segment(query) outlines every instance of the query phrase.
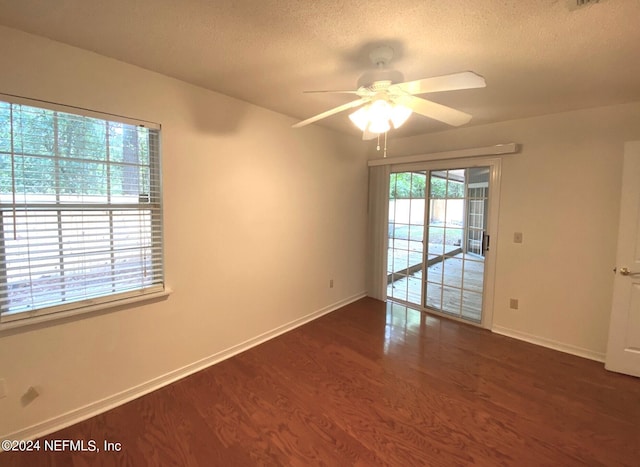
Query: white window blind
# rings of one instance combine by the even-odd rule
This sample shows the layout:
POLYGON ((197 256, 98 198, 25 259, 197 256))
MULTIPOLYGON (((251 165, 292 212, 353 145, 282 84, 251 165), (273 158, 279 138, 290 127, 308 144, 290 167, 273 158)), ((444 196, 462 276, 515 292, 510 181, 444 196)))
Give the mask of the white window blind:
POLYGON ((162 211, 159 154, 159 129, 117 120, 107 114, 101 118, 94 112, 61 111, 59 106, 48 108, 0 100, 0 323, 71 310, 163 290, 162 211))

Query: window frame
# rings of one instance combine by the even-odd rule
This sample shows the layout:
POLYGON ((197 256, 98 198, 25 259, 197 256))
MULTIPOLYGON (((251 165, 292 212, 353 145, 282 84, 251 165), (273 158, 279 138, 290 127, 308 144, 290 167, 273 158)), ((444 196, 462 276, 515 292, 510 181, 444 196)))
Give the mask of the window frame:
MULTIPOLYGON (((0 101, 15 105, 22 105, 102 120, 147 128, 154 131, 154 137, 149 139, 149 176, 156 181, 157 187, 153 184, 149 187, 150 235, 153 239, 155 233, 159 233, 157 248, 152 240, 152 248, 159 252, 154 256, 159 263, 159 268, 153 273, 159 275, 159 282, 140 289, 111 293, 78 300, 67 303, 62 302, 57 304, 24 311, 9 312, 0 310, 0 331, 13 328, 60 319, 132 304, 166 298, 172 291, 166 287, 164 244, 164 230, 161 141, 162 135, 160 124, 103 112, 41 100, 0 93, 0 101), (151 143, 158 147, 151 150, 151 143)), ((6 273, 2 270, 3 260, 0 264, 0 274, 4 274, 5 278, 0 283, 0 293, 6 294, 6 273)), ((4 232, 0 232, 0 258, 5 256, 4 232)), ((86 203, 81 211, 85 212, 100 205, 86 203)), ((106 203, 107 210, 117 210, 117 204, 106 203)), ((111 239, 115 233, 111 228, 109 235, 111 239)), ((138 206, 137 211, 143 210, 138 206)), ((60 157, 57 153, 54 157, 60 157)))

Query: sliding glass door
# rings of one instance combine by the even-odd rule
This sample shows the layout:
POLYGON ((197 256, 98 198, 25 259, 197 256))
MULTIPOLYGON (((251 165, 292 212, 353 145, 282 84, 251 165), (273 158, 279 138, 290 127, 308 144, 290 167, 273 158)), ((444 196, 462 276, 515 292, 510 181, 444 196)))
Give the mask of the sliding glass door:
POLYGON ((390 176, 389 203, 389 226, 387 264, 387 294, 389 299, 415 305, 427 310, 478 324, 482 324, 485 283, 485 263, 490 243, 489 228, 490 182, 492 166, 431 168, 427 166, 423 169, 393 172, 390 176))

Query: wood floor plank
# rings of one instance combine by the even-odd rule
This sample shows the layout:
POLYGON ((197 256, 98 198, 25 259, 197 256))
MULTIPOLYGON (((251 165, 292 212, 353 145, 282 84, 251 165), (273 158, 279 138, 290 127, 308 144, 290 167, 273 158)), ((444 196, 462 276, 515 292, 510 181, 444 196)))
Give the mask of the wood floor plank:
POLYGON ((195 466, 204 465, 237 466, 267 465, 308 466, 342 466, 487 465, 638 466, 640 457, 640 379, 607 372, 602 364, 497 335, 482 329, 428 315, 398 305, 363 299, 212 367, 103 414, 45 437, 51 439, 115 441, 123 444, 120 452, 49 452, 0 454, 0 466, 195 466))

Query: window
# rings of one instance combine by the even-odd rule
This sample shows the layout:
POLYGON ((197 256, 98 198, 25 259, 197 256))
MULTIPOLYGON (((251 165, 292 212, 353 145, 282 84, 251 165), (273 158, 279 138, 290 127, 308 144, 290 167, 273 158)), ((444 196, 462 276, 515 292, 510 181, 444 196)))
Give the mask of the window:
POLYGON ((41 107, 40 103, 0 96, 0 229, 0 324, 53 313, 84 310, 88 307, 164 291, 162 240, 162 212, 159 155, 159 126, 56 105, 41 107))

